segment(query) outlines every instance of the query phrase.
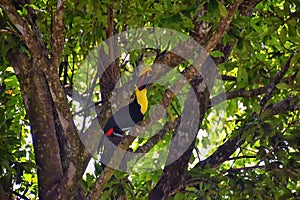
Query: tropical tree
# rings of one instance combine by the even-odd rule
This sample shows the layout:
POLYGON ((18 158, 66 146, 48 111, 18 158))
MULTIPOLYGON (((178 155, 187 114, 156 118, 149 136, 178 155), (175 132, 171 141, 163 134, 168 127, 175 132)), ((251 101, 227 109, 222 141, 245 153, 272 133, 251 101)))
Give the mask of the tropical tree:
MULTIPOLYGON (((299 22, 300 15, 299 0, 280 0, 202 0, 133 1, 7 0, 0 0, 0 39, 1 43, 0 60, 0 118, 0 199, 205 199, 285 199, 299 197, 300 193, 300 113, 300 68, 299 61, 300 41, 299 22), (104 137, 101 128, 110 116, 115 105, 112 100, 118 94, 119 105, 126 103, 130 97, 129 86, 130 81, 141 65, 153 66, 153 74, 158 74, 156 79, 163 80, 148 85, 148 99, 150 107, 141 125, 148 124, 152 106, 161 104, 167 114, 161 116, 154 128, 159 130, 157 134, 143 137, 128 136, 112 142, 122 149, 147 155, 137 161, 134 170, 118 170, 107 163, 100 165, 104 158, 96 152, 104 137), (87 128, 78 128, 78 119, 88 120, 87 115, 92 115, 89 102, 96 111, 95 119, 89 122, 87 128), (183 76, 186 82, 180 86, 177 94, 163 83, 178 84, 183 76), (99 65, 99 61, 108 60, 105 70, 97 68, 95 72, 85 66, 99 65), (90 72, 94 75, 103 74, 91 83, 85 81, 90 72), (184 117, 192 110, 200 110, 193 119, 184 117), (172 149, 184 149, 177 158, 173 159, 172 149), (222 83, 213 88, 206 80, 212 80, 222 83), (187 124, 196 129, 180 129, 180 124, 187 124), (209 60, 207 67, 212 71, 201 71, 205 65, 205 60, 209 60), (121 43, 125 32, 131 40, 121 43), (92 97, 85 101, 92 87, 93 91, 92 97), (174 147, 174 137, 181 137, 174 147), (81 137, 92 133, 95 138, 81 137), (191 90, 195 95, 194 99, 189 95, 191 90), (96 144, 91 150, 89 142, 96 144), (169 37, 161 38, 167 31, 169 37), (192 60, 183 55, 193 55, 192 60), (156 163, 160 158, 164 158, 163 162, 156 163), (139 28, 149 28, 141 32, 139 28), (115 47, 118 42, 123 45, 115 47), (137 43, 140 48, 134 48, 137 43), (142 36, 135 33, 146 34, 142 36)), ((114 160, 115 152, 111 152, 109 159, 114 160)), ((101 147, 100 152, 108 149, 101 147)))

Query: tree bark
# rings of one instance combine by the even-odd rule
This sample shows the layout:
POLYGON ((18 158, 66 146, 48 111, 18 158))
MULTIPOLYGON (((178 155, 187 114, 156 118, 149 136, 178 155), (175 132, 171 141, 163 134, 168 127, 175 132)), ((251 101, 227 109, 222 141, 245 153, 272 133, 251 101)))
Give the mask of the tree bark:
MULTIPOLYGON (((20 33, 20 40, 25 41, 27 48, 23 54, 16 48, 7 52, 7 59, 13 67, 16 73, 20 86, 25 107, 30 123, 32 129, 33 143, 38 174, 39 194, 39 199, 84 199, 85 197, 81 185, 82 176, 87 165, 90 155, 82 144, 75 128, 67 98, 61 85, 58 74, 58 68, 61 58, 64 42, 64 33, 62 20, 65 3, 64 0, 58 1, 57 6, 57 11, 54 22, 54 37, 51 43, 52 57, 49 59, 49 53, 45 46, 38 27, 35 16, 30 11, 31 15, 23 16, 19 16, 17 9, 23 7, 14 2, 3 0, 0 5, 20 33)), ((22 3, 28 3, 27 1, 22 3)))
POLYGON ((34 63, 29 61, 29 59, 26 55, 15 52, 9 51, 7 57, 9 61, 17 73, 17 75, 20 85, 26 111, 31 124, 33 141, 35 153, 36 162, 38 166, 37 172, 38 170, 39 193, 42 198, 50 188, 43 187, 41 186, 53 185, 60 180, 63 174, 61 164, 60 151, 58 141, 56 137, 55 117, 54 115, 53 104, 45 78, 40 70, 36 67, 34 63))

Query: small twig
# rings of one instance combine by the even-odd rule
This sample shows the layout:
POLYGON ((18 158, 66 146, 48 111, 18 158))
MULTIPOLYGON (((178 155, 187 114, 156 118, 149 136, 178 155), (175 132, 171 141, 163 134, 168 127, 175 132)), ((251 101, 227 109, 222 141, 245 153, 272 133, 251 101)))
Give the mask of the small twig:
POLYGON ((260 169, 264 169, 267 167, 263 165, 257 165, 253 166, 246 167, 236 168, 231 168, 225 171, 228 172, 238 172, 242 170, 246 171, 247 170, 260 169))
POLYGON ((267 103, 272 96, 273 92, 275 88, 276 84, 278 84, 283 77, 285 75, 288 70, 290 66, 290 62, 293 56, 294 55, 291 55, 285 64, 282 68, 278 73, 274 79, 272 80, 268 86, 266 93, 260 102, 261 110, 259 116, 260 116, 263 111, 264 110, 267 103))
POLYGON ((223 75, 221 75, 222 80, 225 81, 235 81, 236 82, 237 81, 237 77, 233 76, 223 75))
MULTIPOLYGON (((197 146, 195 145, 195 148, 194 148, 197 154, 197 158, 198 158, 199 162, 201 161, 200 154, 201 154, 199 148, 197 148, 197 146)), ((196 144, 196 143, 195 143, 196 144)))
POLYGON ((103 101, 98 101, 94 103, 88 106, 87 106, 81 110, 78 111, 73 114, 73 116, 75 116, 81 114, 81 113, 86 111, 91 108, 99 105, 103 103, 103 101))
MULTIPOLYGON (((234 165, 236 161, 236 159, 232 161, 234 162, 231 163, 230 169, 233 168, 234 165)), ((239 156, 240 155, 242 151, 241 147, 240 146, 239 151, 237 154, 238 158, 239 156)), ((227 160, 228 160, 228 159, 227 158, 227 160)))
POLYGON ((31 200, 28 198, 24 195, 20 194, 15 191, 12 191, 12 195, 13 194, 24 200, 31 200))
MULTIPOLYGON (((175 113, 176 113, 177 117, 181 116, 180 115, 176 109, 172 101, 170 104, 170 105, 175 113)), ((174 117, 170 111, 170 109, 169 111, 167 107, 166 110, 169 115, 171 119, 171 121, 174 121, 174 117)), ((163 96, 164 93, 160 90, 162 89, 159 89, 159 93, 163 96)))
POLYGON ((234 160, 243 159, 252 158, 256 158, 256 156, 250 156, 244 155, 246 156, 242 156, 232 157, 228 158, 227 161, 234 160))
POLYGON ((0 33, 4 33, 12 35, 16 35, 17 37, 21 38, 21 35, 17 32, 12 29, 9 30, 5 29, 0 29, 0 33))
POLYGON ((198 178, 191 180, 186 183, 180 185, 173 190, 169 193, 169 197, 173 196, 174 195, 180 191, 181 191, 188 187, 199 186, 199 184, 205 182, 203 183, 207 183, 212 182, 208 179, 202 178, 198 178))

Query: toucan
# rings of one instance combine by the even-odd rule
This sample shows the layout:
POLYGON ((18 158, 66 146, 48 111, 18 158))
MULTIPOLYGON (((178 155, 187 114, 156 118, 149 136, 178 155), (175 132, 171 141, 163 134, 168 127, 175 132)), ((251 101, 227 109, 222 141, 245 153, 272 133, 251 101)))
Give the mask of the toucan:
POLYGON ((110 117, 106 123, 104 127, 104 132, 107 137, 117 136, 120 137, 124 137, 126 131, 130 131, 132 127, 133 127, 139 122, 143 120, 145 112, 147 111, 148 107, 147 90, 147 86, 149 79, 147 76, 148 72, 151 71, 151 67, 145 67, 140 73, 136 83, 135 96, 133 101, 127 105, 121 108, 110 117))

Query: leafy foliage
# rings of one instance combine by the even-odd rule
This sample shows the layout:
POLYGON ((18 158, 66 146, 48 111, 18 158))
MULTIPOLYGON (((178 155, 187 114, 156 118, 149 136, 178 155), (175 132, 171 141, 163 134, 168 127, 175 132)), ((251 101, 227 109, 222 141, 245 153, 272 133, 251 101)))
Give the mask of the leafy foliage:
MULTIPOLYGON (((210 54, 215 61, 222 76, 226 92, 227 100, 219 105, 221 109, 210 107, 206 113, 198 133, 193 153, 189 159, 188 171, 182 174, 182 180, 177 180, 169 194, 169 199, 292 199, 300 196, 300 112, 300 64, 300 28, 300 5, 298 0, 265 0, 258 3, 248 14, 242 14, 244 7, 239 7, 231 21, 229 29, 220 40, 217 47, 210 54), (238 138, 239 143, 231 154, 225 158, 220 150, 222 146, 238 138), (204 162, 213 157, 220 162, 214 164, 204 162)), ((175 30, 192 37, 197 23, 204 22, 208 28, 208 38, 218 30, 221 19, 228 16, 228 10, 235 1, 228 0, 190 1, 186 0, 146 1, 109 1, 67 1, 63 18, 64 28, 64 41, 61 63, 57 72, 60 77, 61 84, 68 94, 68 89, 72 89, 74 78, 81 66, 80 62, 84 60, 95 47, 112 35, 135 28, 146 27, 161 27, 175 30)), ((1 43, 0 54, 0 182, 0 196, 2 189, 11 199, 14 195, 24 199, 38 198, 37 169, 31 137, 30 125, 23 103, 27 98, 21 93, 23 85, 19 85, 18 72, 13 69, 7 58, 8 50, 19 50, 32 58, 31 52, 24 42, 20 32, 2 7, 0 11, 0 39, 1 43)), ((153 172, 129 174, 117 171, 106 185, 100 199, 110 199, 124 197, 128 199, 147 199, 161 179, 164 168, 153 172)), ((30 23, 30 14, 35 13, 41 37, 50 57, 57 52, 52 52, 53 27, 57 1, 33 0, 29 3, 16 8, 18 13, 30 23)), ((151 65, 164 56, 166 52, 174 47, 163 41, 159 50, 148 48, 129 52, 126 58, 118 58, 114 61, 117 77, 121 75, 126 83, 140 62, 151 65)), ((157 156, 167 156, 167 151, 159 152, 162 146, 170 145, 174 127, 163 136, 149 152, 148 158, 137 161, 142 167, 154 167, 157 156)), ((103 170, 96 157, 88 166, 93 166, 84 174, 81 185, 86 195, 92 192, 103 170)), ((183 93, 174 98, 168 108, 169 112, 162 121, 153 128, 160 129, 164 123, 180 117, 187 94, 188 89, 184 88, 183 93)), ((159 84, 155 84, 149 89, 148 96, 150 105, 156 105, 162 100, 167 88, 159 84)), ((116 83, 112 74, 104 86, 101 82, 95 100, 100 110, 106 106, 101 100, 105 93, 111 92, 105 86, 116 83)), ((189 69, 189 63, 180 63, 173 68, 176 73, 182 73, 189 69)), ((131 147, 136 150, 148 141, 150 137, 145 139, 136 138, 131 147)), ((173 83, 178 80, 170 73, 163 81, 173 83)), ((102 50, 108 55, 110 46, 104 46, 102 50)), ((85 82, 81 88, 92 87, 85 82)), ((156 42, 149 37, 147 43, 156 42)), ((76 100, 69 96, 70 104, 76 100)), ((170 40, 181 41, 175 37, 170 40)))
POLYGON ((4 90, 0 97, 0 116, 1 120, 0 128, 1 136, 0 143, 1 141, 0 150, 0 184, 7 193, 13 193, 13 191, 25 196, 37 196, 37 184, 36 167, 34 159, 33 149, 28 122, 25 117, 25 112, 18 82, 16 77, 12 68, 8 67, 8 63, 4 62, 1 70, 0 79, 4 85, 3 84, 4 90))

